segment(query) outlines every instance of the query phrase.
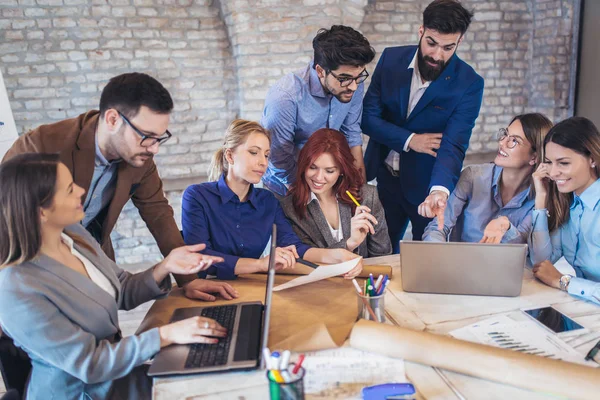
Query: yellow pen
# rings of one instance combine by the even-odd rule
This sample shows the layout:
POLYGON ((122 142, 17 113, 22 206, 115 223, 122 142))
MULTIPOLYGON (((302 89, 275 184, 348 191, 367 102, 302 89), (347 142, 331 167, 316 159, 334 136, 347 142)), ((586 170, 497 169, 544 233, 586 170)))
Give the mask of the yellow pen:
POLYGON ((360 204, 359 203, 351 193, 347 190, 346 193, 349 197, 355 204, 358 207, 360 207, 360 204))

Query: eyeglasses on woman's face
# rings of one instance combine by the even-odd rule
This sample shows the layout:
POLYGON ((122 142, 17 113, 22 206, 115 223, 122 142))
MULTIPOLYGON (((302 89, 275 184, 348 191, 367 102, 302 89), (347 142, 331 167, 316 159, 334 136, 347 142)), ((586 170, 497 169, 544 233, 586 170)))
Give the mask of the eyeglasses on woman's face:
POLYGON ((501 142, 506 139, 507 140, 506 145, 509 149, 513 149, 514 148, 518 145, 524 145, 523 141, 520 137, 508 134, 508 129, 504 128, 500 128, 496 136, 497 142, 501 142))

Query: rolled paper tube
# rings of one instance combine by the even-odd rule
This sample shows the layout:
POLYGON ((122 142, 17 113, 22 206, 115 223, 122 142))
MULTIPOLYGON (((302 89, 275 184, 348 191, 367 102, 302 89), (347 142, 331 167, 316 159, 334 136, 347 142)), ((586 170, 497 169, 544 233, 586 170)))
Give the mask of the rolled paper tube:
POLYGON ((523 353, 455 339, 451 337, 397 327, 364 320, 359 320, 350 334, 350 346, 354 348, 436 367, 488 380, 536 391, 580 399, 597 399, 600 392, 600 369, 523 353))

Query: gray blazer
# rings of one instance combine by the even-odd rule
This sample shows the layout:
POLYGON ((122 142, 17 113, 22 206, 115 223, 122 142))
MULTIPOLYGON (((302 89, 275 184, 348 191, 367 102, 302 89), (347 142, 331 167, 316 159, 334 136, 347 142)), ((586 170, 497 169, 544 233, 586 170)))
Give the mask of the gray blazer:
MULTIPOLYGON (((325 217, 318 202, 312 200, 307 206, 307 212, 304 219, 300 219, 293 206, 291 195, 281 199, 281 205, 294 230, 302 242, 313 247, 324 248, 346 248, 346 240, 350 237, 351 227, 352 210, 350 206, 344 203, 339 203, 339 207, 343 238, 341 242, 334 240, 325 217)), ((383 208, 379 200, 376 187, 369 185, 364 185, 361 189, 361 204, 370 208, 373 215, 379 223, 375 227, 375 235, 368 234, 366 239, 353 251, 365 258, 387 255, 391 254, 392 249, 383 208)))
POLYGON ((27 390, 27 399, 74 399, 141 398, 133 392, 125 393, 114 393, 113 386, 122 387, 123 378, 159 351, 160 341, 158 328, 119 340, 118 309, 132 309, 147 301, 167 293, 171 286, 169 277, 158 286, 152 276, 152 269, 133 275, 122 270, 104 254, 99 245, 80 224, 67 227, 64 231, 76 234, 95 249, 97 256, 74 243, 75 248, 92 262, 110 281, 118 293, 116 300, 89 279, 47 256, 41 255, 31 261, 0 270, 0 323, 3 329, 14 341, 16 345, 24 349, 32 359, 32 369, 27 390))

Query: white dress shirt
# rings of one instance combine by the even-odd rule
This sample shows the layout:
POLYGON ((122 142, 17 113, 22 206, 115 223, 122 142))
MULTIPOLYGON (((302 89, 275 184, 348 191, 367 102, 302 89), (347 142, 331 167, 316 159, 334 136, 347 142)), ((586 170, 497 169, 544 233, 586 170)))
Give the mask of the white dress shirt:
MULTIPOLYGON (((407 119, 424 94, 426 90, 430 85, 432 81, 422 81, 417 62, 417 57, 418 49, 407 69, 413 69, 407 114, 407 119)), ((400 158, 400 154, 393 150, 391 150, 384 162, 391 167, 395 171, 399 171, 400 158)), ((406 141, 403 150, 406 152, 410 151, 409 144, 415 133, 412 133, 406 141)), ((440 190, 449 195, 449 190, 442 186, 433 186, 430 191, 440 190)))
POLYGON ((117 292, 115 288, 104 274, 92 263, 84 256, 75 249, 73 245, 73 240, 69 236, 62 232, 61 237, 62 241, 69 247, 72 254, 80 260, 83 264, 91 280, 97 285, 111 296, 116 299, 117 292))

